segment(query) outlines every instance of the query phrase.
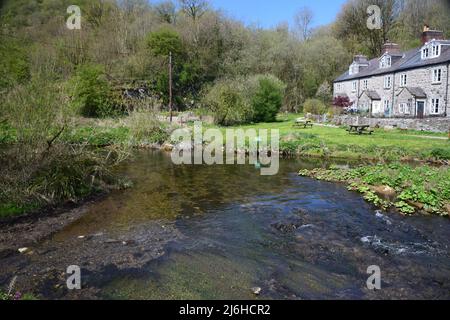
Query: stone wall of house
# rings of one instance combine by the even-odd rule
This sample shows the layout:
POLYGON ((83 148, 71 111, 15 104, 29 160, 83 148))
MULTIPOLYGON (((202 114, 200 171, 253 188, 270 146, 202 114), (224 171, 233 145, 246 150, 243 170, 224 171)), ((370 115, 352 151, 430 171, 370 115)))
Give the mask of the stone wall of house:
POLYGON ((336 125, 350 125, 359 124, 364 125, 368 124, 372 127, 377 127, 391 129, 399 128, 400 129, 406 129, 422 131, 439 132, 448 132, 450 129, 450 118, 438 117, 421 119, 393 118, 373 118, 357 116, 343 115, 336 116, 330 121, 336 125))
MULTIPOLYGON (((427 96, 425 107, 425 116, 433 115, 431 111, 432 107, 432 99, 440 99, 440 110, 439 115, 446 115, 447 90, 448 78, 449 77, 447 64, 441 64, 441 65, 422 67, 424 68, 409 70, 396 74, 396 96, 402 88, 400 85, 401 74, 406 74, 407 78, 407 87, 418 87, 424 90, 427 96), (441 83, 435 83, 432 82, 434 69, 441 69, 441 83)), ((398 114, 396 115, 403 116, 398 114)), ((401 103, 399 102, 395 104, 401 103)))
POLYGON ((399 113, 399 104, 408 100, 403 93, 400 98, 397 96, 403 88, 401 86, 401 75, 406 73, 407 79, 406 87, 418 87, 424 90, 426 94, 424 116, 436 116, 436 114, 432 114, 432 99, 440 99, 440 108, 438 116, 445 116, 450 117, 450 66, 447 62, 446 64, 437 65, 403 71, 393 74, 387 74, 374 76, 366 78, 346 81, 334 84, 334 97, 345 93, 359 108, 360 104, 359 97, 365 89, 364 81, 367 80, 367 89, 376 91, 381 98, 381 105, 384 110, 384 100, 389 101, 391 106, 391 115, 395 117, 409 117, 416 114, 415 98, 410 96, 414 101, 410 115, 399 113), (441 69, 441 83, 432 83, 433 75, 433 70, 438 68, 441 69), (388 89, 384 88, 384 81, 386 76, 391 76, 392 80, 391 88, 388 89), (356 91, 352 90, 353 86, 352 81, 357 81, 356 91))

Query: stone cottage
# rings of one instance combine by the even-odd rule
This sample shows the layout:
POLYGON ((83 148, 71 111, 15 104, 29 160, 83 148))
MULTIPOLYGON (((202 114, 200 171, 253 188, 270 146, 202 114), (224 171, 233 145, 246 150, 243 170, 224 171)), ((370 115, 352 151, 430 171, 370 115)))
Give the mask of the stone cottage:
POLYGON ((362 55, 356 56, 348 71, 334 81, 334 97, 340 96, 348 97, 359 112, 367 114, 372 117, 405 118, 450 117, 450 85, 449 81, 450 67, 450 40, 445 40, 442 31, 430 30, 425 26, 422 38, 422 46, 402 53, 398 44, 392 43, 385 43, 382 56, 371 60, 362 55))

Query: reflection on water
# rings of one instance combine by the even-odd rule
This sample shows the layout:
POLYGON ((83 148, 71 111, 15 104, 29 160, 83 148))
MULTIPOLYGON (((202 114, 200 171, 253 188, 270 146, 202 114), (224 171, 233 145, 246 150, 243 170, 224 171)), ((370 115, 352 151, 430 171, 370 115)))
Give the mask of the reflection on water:
POLYGON ((110 276, 100 295, 109 298, 166 299, 246 299, 257 298, 250 289, 255 286, 263 288, 260 298, 291 299, 354 298, 450 298, 449 220, 445 219, 424 217, 405 218, 398 215, 377 212, 358 195, 347 191, 344 186, 297 177, 298 169, 328 165, 314 160, 308 161, 289 160, 281 161, 279 174, 275 176, 260 176, 260 171, 251 166, 173 166, 168 155, 158 152, 139 152, 132 163, 123 166, 122 171, 133 179, 136 187, 126 191, 113 193, 106 199, 92 206, 87 214, 54 237, 61 244, 78 235, 102 232, 119 235, 134 226, 156 219, 174 220, 183 238, 170 244, 162 258, 151 262, 137 272, 110 276), (366 272, 369 265, 381 266, 383 290, 370 293, 365 287, 368 276, 366 272))

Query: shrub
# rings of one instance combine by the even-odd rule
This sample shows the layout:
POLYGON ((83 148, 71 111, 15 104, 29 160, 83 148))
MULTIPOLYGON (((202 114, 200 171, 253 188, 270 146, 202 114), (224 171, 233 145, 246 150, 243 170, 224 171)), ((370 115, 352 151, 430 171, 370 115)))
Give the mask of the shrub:
POLYGON ((333 106, 343 108, 347 108, 354 104, 350 101, 349 97, 345 96, 338 96, 333 99, 333 106))
POLYGON ((135 143, 157 143, 161 144, 169 140, 169 132, 164 128, 162 123, 156 119, 155 114, 149 111, 133 111, 130 115, 127 120, 130 131, 135 143))
POLYGON ((317 99, 307 99, 304 104, 303 109, 305 113, 310 113, 316 115, 320 115, 325 114, 328 110, 325 104, 321 101, 317 99))
POLYGON ((241 78, 222 80, 218 82, 211 88, 207 92, 203 100, 203 104, 211 111, 214 116, 216 123, 225 126, 255 122, 270 122, 276 120, 276 116, 282 106, 284 95, 285 85, 280 80, 273 76, 269 75, 259 75, 249 78, 241 78))
POLYGON ((272 122, 276 120, 276 116, 281 108, 283 103, 285 86, 283 82, 277 78, 271 75, 265 75, 263 76, 256 76, 254 82, 256 79, 257 85, 253 89, 251 93, 252 97, 253 119, 254 122, 272 122))
POLYGON ((207 105, 214 115, 215 121, 218 124, 227 126, 232 125, 251 122, 253 118, 253 111, 249 100, 246 96, 248 92, 245 92, 245 82, 241 79, 234 80, 224 80, 220 81, 213 86, 206 95, 203 103, 207 105))
POLYGON ((90 117, 104 117, 117 115, 117 112, 113 108, 111 89, 109 84, 105 77, 104 71, 102 67, 97 65, 84 65, 78 69, 75 75, 70 82, 70 85, 72 89, 72 104, 83 116, 90 117))
POLYGON ((446 160, 450 159, 450 148, 445 149, 443 148, 435 148, 431 150, 430 155, 432 157, 436 159, 442 160, 446 160))

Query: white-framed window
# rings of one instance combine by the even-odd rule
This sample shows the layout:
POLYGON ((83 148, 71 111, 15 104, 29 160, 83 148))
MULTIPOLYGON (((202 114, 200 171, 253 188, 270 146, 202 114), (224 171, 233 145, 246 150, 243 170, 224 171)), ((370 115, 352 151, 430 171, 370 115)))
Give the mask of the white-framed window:
POLYGON ((400 82, 400 86, 403 87, 405 87, 407 84, 407 74, 405 73, 403 74, 401 74, 400 82))
POLYGON ((422 59, 427 59, 429 56, 429 49, 430 48, 426 47, 422 49, 422 59))
POLYGON ((391 104, 390 100, 384 100, 383 107, 384 105, 384 112, 386 113, 390 111, 391 104))
POLYGON ((432 55, 430 56, 434 57, 438 57, 440 54, 440 45, 438 44, 433 44, 432 47, 432 55))
POLYGON ((405 103, 405 107, 404 112, 406 114, 411 114, 411 103, 405 103))
POLYGON ((353 81, 352 84, 352 91, 355 92, 357 91, 357 81, 353 81))
POLYGON ((384 55, 380 60, 380 65, 379 65, 382 69, 391 67, 392 60, 391 56, 387 55, 384 55))
POLYGON ((432 83, 441 83, 442 77, 442 70, 441 68, 437 68, 432 70, 432 83))
POLYGON ((388 75, 389 76, 385 76, 384 79, 384 88, 386 89, 390 89, 392 85, 392 76, 388 75))
POLYGON ((430 109, 431 107, 430 114, 439 114, 440 112, 440 99, 438 98, 434 98, 432 99, 431 100, 431 104, 430 109))
POLYGON ((411 104, 409 103, 400 103, 399 106, 399 113, 402 114, 410 114, 411 112, 411 104))
POLYGON ((366 90, 368 89, 368 80, 363 80, 363 89, 366 90))

